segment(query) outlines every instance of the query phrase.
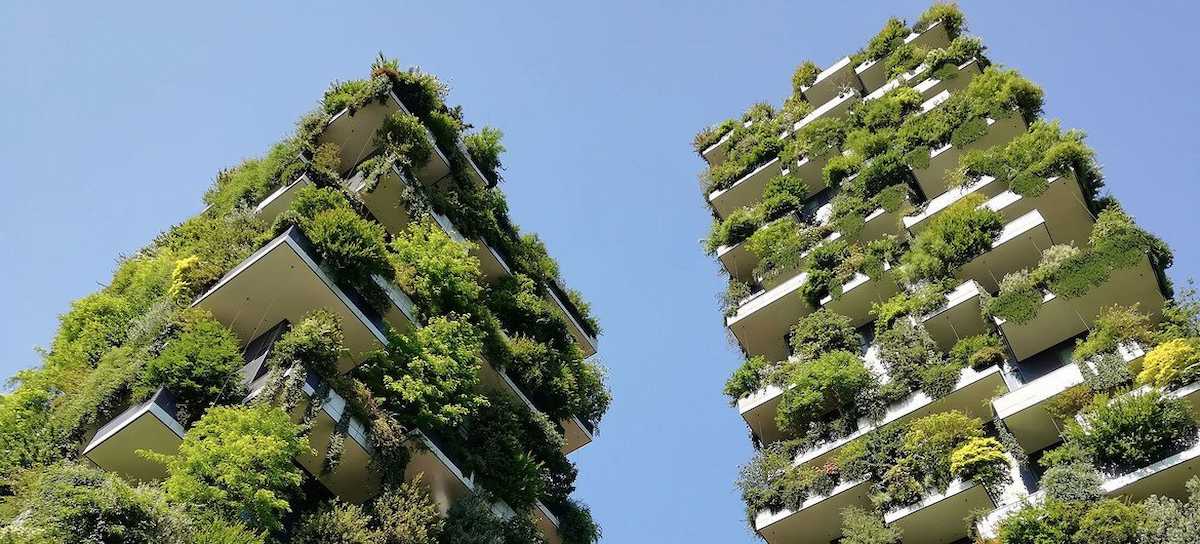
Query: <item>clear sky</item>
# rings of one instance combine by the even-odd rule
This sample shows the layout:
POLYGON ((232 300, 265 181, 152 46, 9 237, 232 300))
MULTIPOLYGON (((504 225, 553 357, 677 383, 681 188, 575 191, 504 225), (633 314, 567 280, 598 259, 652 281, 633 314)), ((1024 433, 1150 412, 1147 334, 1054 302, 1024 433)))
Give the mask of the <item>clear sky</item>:
MULTIPOLYGON (((66 305, 108 279, 116 257, 141 247, 158 232, 200 210, 202 193, 218 171, 264 151, 316 103, 330 80, 363 77, 378 50, 435 73, 452 85, 451 103, 462 103, 471 123, 503 128, 507 149, 505 183, 515 221, 543 236, 569 284, 585 292, 604 327, 600 355, 610 369, 615 401, 595 443, 572 456, 581 466, 578 496, 590 504, 609 542, 752 542, 733 483, 737 466, 752 455, 746 428, 719 391, 740 358, 727 342, 714 296, 723 287, 715 262, 699 248, 710 222, 695 180, 704 163, 689 149, 693 133, 760 100, 783 101, 793 67, 808 57, 824 66, 864 45, 890 14, 914 19, 927 5, 924 1, 850 2, 613 2, 345 3, 260 3, 90 2, 71 7, 16 1, 0 5, 0 184, 7 195, 0 200, 0 302, 0 377, 38 362, 33 347, 47 344, 66 305)), ((1194 44, 1196 8, 1188 3, 969 2, 963 4, 972 32, 983 36, 993 61, 1017 68, 1046 89, 1046 115, 1087 131, 1103 165, 1109 188, 1144 227, 1163 236, 1177 251, 1172 275, 1178 283, 1200 271, 1197 212, 1198 55, 1194 44)))

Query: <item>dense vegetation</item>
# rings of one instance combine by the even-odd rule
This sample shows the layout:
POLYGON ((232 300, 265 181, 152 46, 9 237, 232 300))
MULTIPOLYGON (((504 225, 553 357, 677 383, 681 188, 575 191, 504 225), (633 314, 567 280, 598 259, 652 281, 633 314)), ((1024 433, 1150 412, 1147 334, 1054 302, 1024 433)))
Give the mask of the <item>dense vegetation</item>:
POLYGON ((255 544, 269 542, 452 543, 469 542, 516 544, 542 542, 531 516, 539 501, 557 515, 564 544, 595 543, 600 533, 585 506, 571 498, 577 469, 565 456, 563 421, 575 417, 593 431, 611 402, 602 367, 585 358, 554 295, 593 337, 599 330, 579 294, 562 287, 558 267, 536 235, 522 235, 509 218, 500 182, 501 132, 487 128, 471 134, 459 108, 445 105, 448 88, 433 76, 380 57, 368 79, 333 83, 318 109, 301 120, 295 132, 263 156, 221 172, 204 198, 208 209, 162 233, 146 247, 121 261, 107 287, 72 304, 40 366, 18 373, 11 393, 0 397, 0 482, 3 523, 0 542, 127 542, 255 544), (334 313, 316 307, 300 321, 287 324, 269 352, 263 385, 249 396, 241 371, 246 341, 207 311, 191 307, 192 301, 261 246, 292 228, 311 244, 312 256, 366 314, 385 313, 394 304, 384 286, 390 281, 414 302, 416 323, 410 330, 386 329, 386 348, 354 356, 358 365, 347 373, 338 366, 350 356, 342 324, 334 313), (112 475, 84 468, 78 452, 98 426, 162 390, 170 394, 178 421, 187 431, 176 454, 137 451, 136 455, 160 464, 167 478, 133 487, 112 475), (467 473, 475 474, 482 490, 442 513, 420 482, 404 482, 405 464, 422 446, 413 433, 429 435, 467 473), (381 489, 362 505, 333 498, 320 482, 341 464, 351 417, 364 424, 381 489), (393 92, 408 110, 388 114, 373 139, 376 152, 346 171, 340 148, 322 135, 330 119, 388 101, 393 92), (402 177, 407 227, 387 232, 344 180, 361 175, 367 193, 392 174, 402 177), (347 400, 323 451, 311 451, 315 419, 331 391, 347 400), (253 211, 260 200, 304 174, 311 183, 294 190, 289 208, 269 223, 253 211), (482 242, 501 253, 514 274, 492 283, 485 280, 472 250, 482 242), (486 365, 508 374, 534 403, 532 408, 484 385, 480 377, 486 365), (421 181, 420 170, 439 152, 450 162, 451 177, 436 185, 421 181), (469 241, 455 241, 429 213, 446 216, 469 241), (316 455, 322 469, 302 470, 296 459, 316 455), (496 502, 507 503, 517 514, 497 516, 496 502))

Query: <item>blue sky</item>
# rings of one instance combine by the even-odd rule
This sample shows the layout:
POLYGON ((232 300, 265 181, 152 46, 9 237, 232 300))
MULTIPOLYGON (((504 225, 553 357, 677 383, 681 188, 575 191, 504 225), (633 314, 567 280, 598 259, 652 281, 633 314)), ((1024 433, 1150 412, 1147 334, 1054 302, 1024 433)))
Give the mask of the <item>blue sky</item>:
MULTIPOLYGON (((744 426, 719 389, 740 358, 726 340, 714 298, 722 286, 715 262, 699 248, 710 222, 695 179, 703 164, 690 150, 691 136, 703 126, 737 114, 752 101, 784 99, 793 67, 808 57, 823 66, 864 45, 890 14, 915 19, 926 2, 679 2, 611 2, 346 4, 145 3, 141 6, 88 3, 72 7, 9 1, 0 8, 0 101, 6 106, 1 130, 0 271, 0 377, 38 362, 33 347, 48 344, 59 312, 109 278, 116 256, 139 248, 162 229, 200 210, 200 196, 219 170, 265 150, 314 105, 331 79, 362 77, 378 50, 436 73, 453 86, 451 102, 463 104, 471 123, 501 127, 506 134, 505 178, 513 216, 525 229, 539 232, 561 264, 564 277, 591 300, 604 328, 600 355, 610 368, 615 401, 596 442, 573 456, 582 468, 578 492, 604 526, 607 542, 752 542, 733 483, 737 466, 752 454, 744 426)), ((1046 115, 1087 131, 1104 167, 1108 188, 1143 225, 1167 239, 1178 255, 1171 273, 1178 283, 1200 271, 1200 248, 1196 242, 1198 65, 1194 44, 1195 6, 1151 2, 1113 10, 1095 2, 965 2, 971 32, 983 36, 994 61, 1017 68, 1046 89, 1046 115)))

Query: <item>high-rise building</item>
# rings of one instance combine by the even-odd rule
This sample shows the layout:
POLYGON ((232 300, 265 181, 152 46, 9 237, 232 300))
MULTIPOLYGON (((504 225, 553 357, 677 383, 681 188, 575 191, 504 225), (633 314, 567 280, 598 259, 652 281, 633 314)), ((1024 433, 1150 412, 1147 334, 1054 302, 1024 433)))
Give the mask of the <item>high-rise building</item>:
MULTIPOLYGON (((342 518, 311 522, 331 500, 360 505, 377 517, 360 525, 407 534, 413 543, 460 530, 490 543, 489 529, 510 542, 591 544, 599 534, 586 507, 572 498, 577 469, 566 455, 590 443, 611 399, 596 361, 598 328, 579 294, 563 286, 556 264, 536 235, 522 234, 510 220, 500 182, 502 143, 495 129, 468 132, 461 108, 446 105, 447 87, 433 76, 380 57, 366 79, 335 83, 291 135, 263 156, 221 173, 205 196, 205 211, 164 232, 145 248, 121 261, 110 285, 71 306, 42 367, 20 375, 17 389, 0 403, 3 480, 65 462, 89 465, 159 490, 172 500, 286 540, 298 531, 320 531, 342 518), (378 519, 385 510, 373 502, 383 491, 417 481, 438 513, 423 526, 415 508, 402 519, 378 519), (260 458, 291 434, 301 438, 295 457, 274 470, 296 473, 296 480, 272 477, 260 458), (284 429, 274 442, 253 434, 260 428, 284 429), (287 414, 282 423, 256 423, 271 414, 287 414)), ((8 530, 18 532, 49 518, 32 507, 31 514, 8 530)))
POLYGON ((1200 467, 1196 419, 1200 412, 1196 309, 1187 299, 1176 303, 1164 272, 1173 258, 1165 243, 1139 228, 1113 198, 1103 195, 1101 173, 1081 134, 1045 117, 1042 90, 1015 70, 994 65, 980 39, 968 35, 963 13, 953 4, 936 4, 911 24, 893 17, 861 50, 823 67, 805 61, 792 76, 792 94, 778 107, 762 103, 697 135, 693 147, 706 162, 702 194, 714 217, 707 245, 729 277, 723 321, 745 358, 724 389, 749 428, 757 451, 738 479, 752 530, 771 544, 826 544, 851 535, 853 542, 949 543, 993 539, 998 542, 1033 542, 1029 535, 1068 535, 1072 542, 1092 542, 1103 515, 1122 508, 1150 496, 1185 497, 1185 483, 1200 467))

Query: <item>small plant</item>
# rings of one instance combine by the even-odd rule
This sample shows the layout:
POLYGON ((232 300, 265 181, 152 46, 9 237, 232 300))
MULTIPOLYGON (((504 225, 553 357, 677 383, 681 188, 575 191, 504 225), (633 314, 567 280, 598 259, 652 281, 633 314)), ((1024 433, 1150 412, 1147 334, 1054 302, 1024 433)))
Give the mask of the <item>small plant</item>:
POLYGON ((148 386, 163 387, 175 395, 181 421, 186 424, 198 418, 207 407, 220 400, 229 400, 242 396, 236 371, 243 363, 239 342, 231 331, 213 318, 209 311, 196 309, 183 312, 171 326, 163 348, 157 356, 147 362, 143 377, 148 386))

